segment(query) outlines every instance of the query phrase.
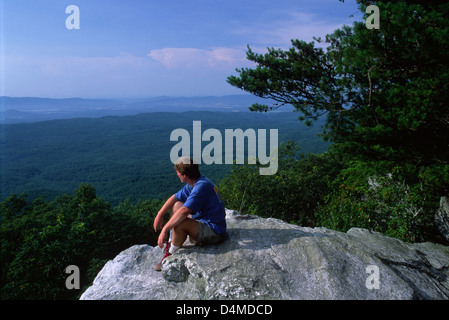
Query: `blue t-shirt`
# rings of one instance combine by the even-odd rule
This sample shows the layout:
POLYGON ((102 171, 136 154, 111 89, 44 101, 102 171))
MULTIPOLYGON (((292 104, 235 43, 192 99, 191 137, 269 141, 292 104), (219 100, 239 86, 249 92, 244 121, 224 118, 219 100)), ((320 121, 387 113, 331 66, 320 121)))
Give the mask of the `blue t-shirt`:
POLYGON ((224 235, 226 231, 226 225, 224 205, 221 196, 220 192, 213 182, 206 177, 201 175, 192 188, 188 183, 179 191, 175 194, 175 198, 180 201, 184 202, 184 206, 192 210, 191 217, 194 219, 206 224, 217 234, 224 235))

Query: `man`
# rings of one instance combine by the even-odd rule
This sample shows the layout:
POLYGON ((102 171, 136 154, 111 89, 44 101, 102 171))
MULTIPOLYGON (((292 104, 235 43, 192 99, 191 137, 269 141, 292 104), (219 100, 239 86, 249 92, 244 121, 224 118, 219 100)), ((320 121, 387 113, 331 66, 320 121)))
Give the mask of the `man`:
POLYGON ((189 235, 189 240, 197 245, 218 244, 224 241, 226 236, 226 226, 224 205, 218 188, 206 177, 200 174, 198 164, 194 163, 193 159, 182 157, 175 163, 174 167, 181 182, 186 184, 182 189, 168 199, 159 211, 154 221, 153 227, 156 232, 160 228, 162 228, 158 241, 158 247, 163 248, 165 243, 164 255, 162 259, 153 269, 157 271, 161 270, 163 260, 177 251, 189 235), (171 209, 171 218, 163 227, 163 218, 166 212, 171 209), (172 236, 171 243, 166 241, 170 231, 172 231, 172 236))

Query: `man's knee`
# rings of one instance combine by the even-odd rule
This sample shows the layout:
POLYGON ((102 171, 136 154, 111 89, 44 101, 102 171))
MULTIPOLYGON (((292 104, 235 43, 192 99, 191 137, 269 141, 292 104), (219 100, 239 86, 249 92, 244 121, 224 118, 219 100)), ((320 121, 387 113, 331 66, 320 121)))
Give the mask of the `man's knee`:
POLYGON ((171 216, 178 210, 183 207, 184 203, 185 202, 177 201, 176 201, 172 208, 171 212, 171 216))
POLYGON ((189 218, 187 218, 179 224, 173 228, 175 233, 179 232, 184 233, 185 233, 195 238, 198 236, 199 230, 199 222, 193 219, 189 218))

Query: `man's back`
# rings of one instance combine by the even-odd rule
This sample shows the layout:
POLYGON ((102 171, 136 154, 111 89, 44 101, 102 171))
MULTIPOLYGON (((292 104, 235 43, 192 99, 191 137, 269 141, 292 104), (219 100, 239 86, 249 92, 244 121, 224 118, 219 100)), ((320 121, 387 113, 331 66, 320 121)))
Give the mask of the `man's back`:
POLYGON ((220 192, 215 184, 205 176, 201 175, 196 181, 193 187, 187 184, 177 193, 175 195, 177 200, 184 202, 184 206, 192 210, 191 218, 207 224, 212 230, 218 234, 224 234, 226 231, 226 226, 224 205, 221 196, 220 192))

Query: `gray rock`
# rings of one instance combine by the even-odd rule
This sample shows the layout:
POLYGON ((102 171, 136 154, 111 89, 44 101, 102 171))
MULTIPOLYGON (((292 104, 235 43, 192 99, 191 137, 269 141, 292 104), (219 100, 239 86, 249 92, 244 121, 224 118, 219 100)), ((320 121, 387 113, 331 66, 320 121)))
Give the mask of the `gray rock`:
POLYGON ((438 229, 444 238, 448 241, 449 241, 449 199, 446 197, 442 197, 440 201, 440 207, 436 214, 435 215, 435 223, 438 229))
POLYGON ((153 272, 153 267, 162 257, 161 249, 145 245, 136 245, 122 252, 113 260, 108 262, 97 276, 92 286, 85 291, 80 299, 283 299, 449 299, 449 247, 430 243, 409 244, 367 230, 354 228, 345 233, 322 228, 308 228, 291 225, 276 219, 242 215, 227 209, 228 238, 222 245, 198 247, 186 243, 178 252, 164 260, 162 272, 153 272))

